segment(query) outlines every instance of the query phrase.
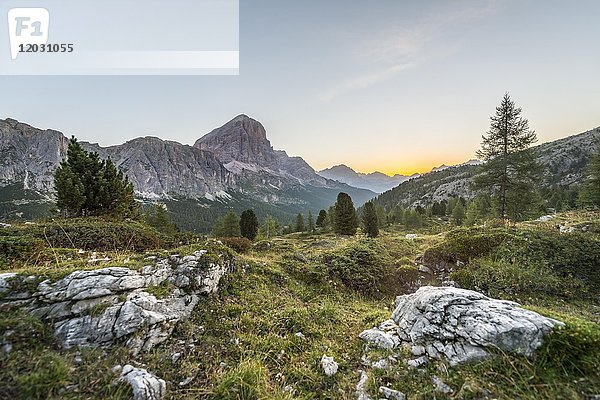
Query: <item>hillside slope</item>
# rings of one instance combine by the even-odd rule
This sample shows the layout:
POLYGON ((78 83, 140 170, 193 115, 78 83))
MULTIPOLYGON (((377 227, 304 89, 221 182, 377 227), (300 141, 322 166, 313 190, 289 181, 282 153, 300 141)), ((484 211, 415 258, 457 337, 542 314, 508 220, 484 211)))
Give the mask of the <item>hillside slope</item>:
MULTIPOLYGON (((270 214, 282 220, 290 219, 298 212, 317 211, 333 204, 340 190, 349 193, 359 206, 376 195, 366 189, 359 189, 321 177, 301 157, 290 157, 283 151, 273 150, 262 124, 245 116, 240 116, 200 139, 195 147, 153 137, 136 138, 120 145, 107 147, 81 142, 86 150, 98 152, 102 158, 110 157, 127 175, 132 182, 138 199, 148 202, 164 202, 172 212, 173 217, 182 228, 207 232, 217 215, 230 208, 240 211, 245 208, 256 208, 260 217, 270 214)), ((53 174, 59 163, 66 155, 69 140, 62 133, 54 130, 41 130, 12 119, 0 120, 0 218, 7 220, 45 216, 50 207, 53 193, 53 174)))
MULTIPOLYGON (((467 199, 472 198, 476 193, 471 189, 472 178, 478 174, 479 166, 468 163, 463 165, 448 167, 411 179, 377 197, 375 202, 389 209, 398 204, 407 207, 424 206, 433 202, 459 196, 467 199)), ((600 127, 582 133, 539 145, 532 148, 542 169, 542 176, 541 187, 548 188, 555 186, 569 187, 575 185, 579 185, 583 182, 586 166, 591 156, 595 154, 597 148, 596 144, 600 141, 600 127)))

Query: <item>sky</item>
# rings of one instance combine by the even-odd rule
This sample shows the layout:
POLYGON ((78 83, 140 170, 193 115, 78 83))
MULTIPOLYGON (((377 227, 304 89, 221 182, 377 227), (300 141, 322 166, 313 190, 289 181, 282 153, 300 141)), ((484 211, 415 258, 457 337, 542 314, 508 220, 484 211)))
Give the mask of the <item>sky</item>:
POLYGON ((38 77, 0 76, 0 118, 14 118, 40 128, 52 128, 84 140, 107 145, 118 144, 139 136, 154 136, 189 144, 242 112, 262 122, 275 149, 284 149, 291 155, 300 155, 317 170, 343 163, 358 171, 410 174, 427 171, 442 164, 457 164, 473 158, 489 125, 489 119, 505 92, 509 92, 543 143, 600 126, 600 23, 600 1, 512 0, 471 1, 333 0, 241 0, 239 11, 240 76, 142 76, 38 77))

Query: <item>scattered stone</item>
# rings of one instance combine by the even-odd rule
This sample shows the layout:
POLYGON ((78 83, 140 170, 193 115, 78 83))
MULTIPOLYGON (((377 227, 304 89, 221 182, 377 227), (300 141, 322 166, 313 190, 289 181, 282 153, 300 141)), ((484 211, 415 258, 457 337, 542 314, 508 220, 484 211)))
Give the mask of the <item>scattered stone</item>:
POLYGON ((426 266, 422 265, 419 265, 418 267, 418 271, 424 273, 430 274, 432 273, 431 269, 426 266))
POLYGON ((139 369, 129 365, 124 365, 119 381, 128 383, 133 388, 133 400, 161 400, 164 396, 166 392, 166 382, 143 369, 139 369))
POLYGON ((120 373, 122 371, 122 367, 121 365, 117 365, 115 366, 111 369, 112 373, 117 374, 115 373, 120 373))
POLYGON ((389 369, 391 366, 397 362, 396 358, 392 356, 387 356, 389 357, 384 358, 372 363, 371 366, 376 369, 380 369, 385 370, 389 369))
POLYGON ((422 356, 415 359, 413 359, 406 361, 406 365, 410 368, 417 369, 415 368, 420 368, 428 364, 428 359, 426 356, 422 356))
POLYGON ((409 343, 414 355, 427 355, 432 358, 445 359, 453 366, 463 363, 489 358, 490 354, 486 349, 494 348, 530 357, 542 345, 544 336, 555 327, 564 323, 540 315, 534 312, 520 308, 518 304, 513 302, 491 299, 478 292, 450 287, 432 287, 426 286, 418 289, 415 293, 397 297, 395 310, 391 318, 397 323, 398 329, 393 332, 384 332, 377 327, 361 333, 361 338, 380 347, 387 349, 393 348, 403 341, 409 343))
POLYGON ((172 362, 175 363, 181 358, 182 354, 179 352, 173 352, 170 357, 172 362))
POLYGON ((551 215, 547 215, 539 217, 536 221, 541 222, 547 222, 555 218, 551 215))
POLYGON ((15 273, 1 273, 0 276, 0 293, 2 293, 5 291, 9 290, 11 286, 11 280, 15 278, 18 275, 15 273))
POLYGON ((382 386, 378 388, 380 393, 387 399, 394 400, 405 400, 406 397, 405 394, 399 391, 383 386, 382 386))
POLYGON ((434 375, 432 376, 431 377, 431 381, 435 386, 435 390, 442 393, 447 394, 453 393, 453 389, 445 383, 438 377, 434 375))
POLYGON ((559 227, 559 233, 564 234, 573 233, 575 229, 573 228, 575 227, 568 227, 564 225, 561 224, 559 227))
POLYGON ((284 385, 283 392, 291 394, 293 394, 294 391, 293 386, 289 385, 286 385, 285 387, 284 385))
POLYGON ((361 374, 360 379, 356 387, 356 392, 357 400, 371 400, 366 391, 366 388, 368 380, 368 376, 366 372, 362 370, 359 370, 360 376, 361 374))
POLYGON ((301 339, 305 339, 305 335, 301 332, 297 332, 296 334, 295 332, 295 336, 301 339))
POLYGON ((180 387, 184 387, 190 384, 195 378, 195 376, 192 376, 188 377, 182 381, 178 383, 179 388, 180 387))
POLYGON ((321 361, 322 368, 324 369, 326 375, 328 376, 332 376, 337 373, 338 368, 338 364, 334 361, 333 357, 329 357, 325 355, 323 355, 321 361))
POLYGON ((13 348, 13 346, 11 342, 3 342, 1 346, 1 350, 4 355, 7 356, 10 354, 13 348))
POLYGON ((379 347, 390 350, 398 346, 401 342, 400 338, 396 334, 392 332, 386 332, 378 328, 373 328, 368 330, 363 331, 359 336, 362 339, 379 347))
POLYGON ((0 223, 0 228, 9 228, 13 225, 5 223, 0 223))
POLYGON ((405 237, 405 239, 412 240, 416 239, 419 236, 416 234, 406 234, 405 237))

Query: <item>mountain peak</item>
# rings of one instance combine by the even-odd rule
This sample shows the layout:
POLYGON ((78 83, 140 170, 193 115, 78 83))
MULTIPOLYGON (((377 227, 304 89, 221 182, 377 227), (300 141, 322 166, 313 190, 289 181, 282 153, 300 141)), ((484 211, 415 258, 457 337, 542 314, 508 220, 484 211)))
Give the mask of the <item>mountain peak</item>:
POLYGON ((326 178, 338 181, 356 187, 371 190, 377 193, 382 193, 396 186, 408 178, 401 175, 389 176, 378 171, 366 174, 357 172, 343 163, 329 168, 319 171, 318 174, 326 178))

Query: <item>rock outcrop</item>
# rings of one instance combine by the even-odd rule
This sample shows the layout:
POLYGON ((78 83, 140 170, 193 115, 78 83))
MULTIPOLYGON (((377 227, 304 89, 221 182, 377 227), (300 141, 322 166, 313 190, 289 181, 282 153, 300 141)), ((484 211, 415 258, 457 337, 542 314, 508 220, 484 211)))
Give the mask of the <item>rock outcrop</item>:
POLYGON ((166 382, 143 369, 139 369, 129 365, 125 365, 122 370, 119 380, 120 381, 128 383, 132 388, 133 392, 133 400, 162 400, 166 392, 166 382))
POLYGON ((133 354, 148 350, 167 339, 178 321, 189 316, 202 295, 215 292, 222 276, 233 267, 233 260, 222 255, 218 257, 205 251, 199 251, 191 255, 183 257, 175 256, 157 261, 138 270, 121 267, 115 267, 86 271, 76 271, 55 282, 47 280, 40 282, 38 277, 24 277, 13 274, 0 274, 0 309, 11 307, 25 307, 33 314, 52 324, 55 335, 65 348, 76 346, 98 346, 107 345, 120 341, 125 342, 133 354))
POLYGON ((395 309, 390 320, 384 322, 380 326, 361 333, 360 337, 376 346, 388 349, 397 347, 406 343, 415 356, 427 355, 432 358, 444 359, 453 365, 485 359, 490 356, 490 349, 497 349, 530 357, 543 343, 544 336, 556 326, 563 323, 522 308, 514 302, 491 299, 478 292, 450 287, 422 287, 414 293, 397 297, 395 309))

